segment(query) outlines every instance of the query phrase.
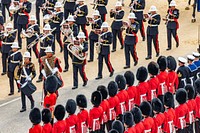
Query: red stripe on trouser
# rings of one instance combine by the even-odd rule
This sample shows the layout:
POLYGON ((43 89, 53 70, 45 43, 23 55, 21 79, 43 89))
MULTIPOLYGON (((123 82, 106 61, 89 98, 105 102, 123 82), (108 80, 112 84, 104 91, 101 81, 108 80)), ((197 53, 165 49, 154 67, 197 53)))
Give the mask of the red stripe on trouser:
POLYGON ((177 34, 175 38, 176 42, 177 43, 179 44, 179 39, 177 34))
POLYGON ((88 39, 88 33, 86 27, 86 25, 84 25, 84 27, 86 39, 88 39))
POLYGON ((145 37, 145 33, 144 26, 143 20, 142 22, 142 36, 145 37))
POLYGON ((122 33, 122 31, 120 31, 120 35, 122 43, 121 45, 124 45, 124 41, 122 33))
POLYGON ((110 54, 108 54, 108 61, 109 71, 112 72, 113 70, 112 66, 110 62, 110 54))
POLYGON ((83 65, 82 68, 83 77, 84 81, 87 81, 88 80, 86 76, 85 69, 85 65, 83 65))
POLYGON ((60 33, 60 40, 59 41, 60 47, 63 47, 63 43, 61 39, 61 31, 60 33))
POLYGON ((138 60, 136 49, 136 45, 135 43, 133 51, 134 53, 134 60, 138 61, 136 60, 138 60))
POLYGON ((104 23, 106 20, 106 14, 104 14, 104 23))
POLYGON ((36 57, 39 58, 39 54, 38 47, 38 43, 36 43, 35 47, 36 57))
POLYGON ((156 36, 156 48, 155 48, 157 53, 159 53, 159 44, 158 37, 158 33, 156 36))

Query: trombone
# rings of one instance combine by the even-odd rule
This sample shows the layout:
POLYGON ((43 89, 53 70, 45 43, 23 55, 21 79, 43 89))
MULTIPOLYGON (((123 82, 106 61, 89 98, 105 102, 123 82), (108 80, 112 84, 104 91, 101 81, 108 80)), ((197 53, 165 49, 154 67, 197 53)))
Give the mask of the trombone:
POLYGON ((13 33, 17 32, 17 29, 9 31, 6 31, 0 32, 0 37, 5 36, 7 37, 8 35, 13 33))

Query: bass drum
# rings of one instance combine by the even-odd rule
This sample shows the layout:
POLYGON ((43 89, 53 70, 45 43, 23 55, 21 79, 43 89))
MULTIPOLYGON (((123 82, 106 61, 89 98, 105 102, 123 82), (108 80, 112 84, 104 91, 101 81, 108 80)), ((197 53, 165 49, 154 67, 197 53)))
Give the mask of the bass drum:
POLYGON ((25 82, 23 85, 22 83, 21 90, 26 96, 30 96, 32 94, 36 91, 36 86, 30 81, 25 82))

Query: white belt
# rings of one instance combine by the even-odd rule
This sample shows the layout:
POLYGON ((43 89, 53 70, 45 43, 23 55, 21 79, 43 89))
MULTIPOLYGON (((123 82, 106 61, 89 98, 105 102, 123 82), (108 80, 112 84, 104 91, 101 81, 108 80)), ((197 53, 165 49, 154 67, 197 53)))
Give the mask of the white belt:
POLYGON ((48 9, 54 9, 54 7, 45 7, 48 9))
POLYGON ((46 47, 40 47, 40 49, 44 49, 45 51, 46 47))
POLYGON ((125 35, 130 36, 134 36, 136 35, 132 34, 125 33, 125 35))
POLYGON ((11 60, 11 63, 20 63, 20 61, 15 61, 11 60))
POLYGON ((93 127, 92 131, 95 131, 96 123, 98 120, 99 122, 99 118, 95 119, 93 119, 93 127))
POLYGON ((168 19, 168 21, 174 21, 174 19, 168 19))
POLYGON ((151 131, 151 129, 147 129, 149 130, 144 130, 144 133, 150 133, 151 131))
POLYGON ((170 133, 173 133, 173 120, 168 122, 169 126, 170 133))
POLYGON ((53 20, 53 23, 59 23, 61 22, 57 21, 53 20))
POLYGON ((70 133, 72 133, 73 130, 71 130, 75 128, 75 124, 74 126, 71 126, 70 129, 70 133))
POLYGON ((2 44, 8 45, 12 45, 14 43, 12 42, 2 42, 2 44))
POLYGON ((122 115, 125 111, 125 107, 124 109, 125 103, 126 102, 121 102, 120 104, 121 110, 122 115))
POLYGON ((180 120, 181 129, 184 129, 185 125, 185 116, 177 118, 180 120))
POLYGON ((134 12, 142 12, 144 10, 142 9, 133 9, 134 12))
POLYGON ((122 19, 114 19, 114 21, 118 22, 122 21, 122 19))
POLYGON ((130 99, 129 100, 129 112, 132 108, 132 103, 134 100, 134 98, 130 99))
POLYGON ((97 4, 97 6, 106 6, 103 4, 97 4))
POLYGON ((149 25, 147 26, 153 27, 157 27, 158 25, 147 24, 149 25))
POLYGON ((27 14, 22 13, 18 13, 20 16, 25 15, 27 14))

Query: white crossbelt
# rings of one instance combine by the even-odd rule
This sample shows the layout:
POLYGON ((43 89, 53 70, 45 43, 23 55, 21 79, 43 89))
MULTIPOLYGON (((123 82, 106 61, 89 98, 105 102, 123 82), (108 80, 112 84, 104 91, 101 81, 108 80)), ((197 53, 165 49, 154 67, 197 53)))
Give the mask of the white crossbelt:
POLYGON ((12 42, 2 42, 2 44, 8 45, 12 45, 14 43, 12 42))
POLYGON ((25 15, 27 14, 21 13, 17 13, 21 16, 25 15))
POLYGON ((125 33, 125 35, 130 36, 134 36, 136 35, 132 34, 125 33))
POLYGON ((114 21, 118 22, 122 21, 122 19, 114 19, 114 21))
POLYGON ((159 25, 148 24, 148 26, 153 27, 157 27, 159 25))

